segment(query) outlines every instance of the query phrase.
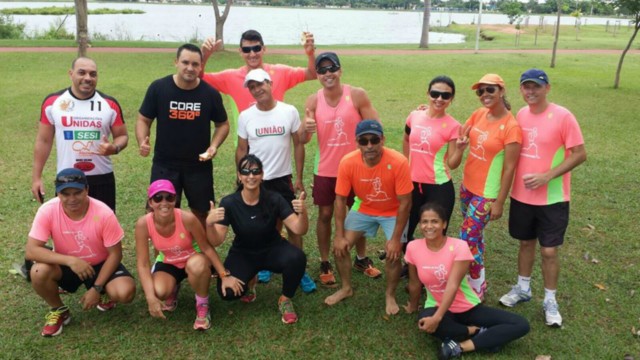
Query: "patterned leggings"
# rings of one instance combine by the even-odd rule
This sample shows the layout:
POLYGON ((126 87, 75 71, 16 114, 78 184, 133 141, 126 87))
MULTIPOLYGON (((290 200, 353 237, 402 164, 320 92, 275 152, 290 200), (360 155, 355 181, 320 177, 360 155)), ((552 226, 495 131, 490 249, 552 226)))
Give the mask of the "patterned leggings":
POLYGON ((470 264, 469 275, 471 279, 480 279, 483 273, 484 267, 484 251, 485 245, 483 231, 489 221, 490 216, 489 212, 491 205, 496 199, 488 199, 474 194, 469 191, 463 186, 460 187, 460 194, 461 210, 463 218, 460 230, 460 239, 465 240, 468 244, 474 259, 470 264))

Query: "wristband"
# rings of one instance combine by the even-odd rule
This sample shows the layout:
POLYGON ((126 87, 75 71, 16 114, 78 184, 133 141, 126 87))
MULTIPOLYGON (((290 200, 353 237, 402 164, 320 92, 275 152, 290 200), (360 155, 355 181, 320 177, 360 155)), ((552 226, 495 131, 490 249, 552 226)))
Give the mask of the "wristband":
POLYGON ((119 145, 115 145, 115 153, 116 155, 120 153, 119 152, 121 151, 121 149, 119 145))
POLYGON ((226 277, 231 275, 230 271, 227 269, 225 269, 223 273, 219 273, 218 275, 220 279, 222 279, 226 277))

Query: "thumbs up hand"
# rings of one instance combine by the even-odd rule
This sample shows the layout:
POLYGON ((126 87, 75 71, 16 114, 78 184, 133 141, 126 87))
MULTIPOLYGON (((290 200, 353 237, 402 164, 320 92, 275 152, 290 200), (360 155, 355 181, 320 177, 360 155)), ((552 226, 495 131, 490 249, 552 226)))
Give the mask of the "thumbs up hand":
POLYGON ((303 214, 306 210, 305 203, 306 198, 306 194, 303 190, 297 199, 292 200, 292 205, 295 212, 299 214, 303 214))
POLYGON ((147 157, 150 153, 151 146, 150 144, 149 137, 148 135, 140 145, 139 148, 139 154, 144 157, 147 157))

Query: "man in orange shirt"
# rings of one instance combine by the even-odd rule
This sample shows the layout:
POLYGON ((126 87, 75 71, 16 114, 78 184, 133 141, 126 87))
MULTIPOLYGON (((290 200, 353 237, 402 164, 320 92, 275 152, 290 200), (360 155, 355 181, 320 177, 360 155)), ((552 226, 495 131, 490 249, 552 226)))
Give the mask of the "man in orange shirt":
POLYGON ((395 294, 399 279, 401 267, 402 242, 406 242, 408 217, 411 206, 411 193, 413 188, 407 159, 400 153, 383 145, 385 140, 382 125, 374 120, 364 120, 356 126, 356 135, 358 149, 346 155, 341 161, 339 166, 336 187, 336 198, 334 208, 335 228, 334 251, 336 265, 341 278, 341 289, 325 299, 326 304, 333 305, 353 295, 351 280, 350 251, 356 240, 365 235, 369 238, 374 237, 379 227, 383 229, 387 240, 385 269, 387 276, 387 283, 385 297, 386 313, 391 315, 399 312, 395 294), (347 215, 347 198, 352 190, 358 198, 347 215))

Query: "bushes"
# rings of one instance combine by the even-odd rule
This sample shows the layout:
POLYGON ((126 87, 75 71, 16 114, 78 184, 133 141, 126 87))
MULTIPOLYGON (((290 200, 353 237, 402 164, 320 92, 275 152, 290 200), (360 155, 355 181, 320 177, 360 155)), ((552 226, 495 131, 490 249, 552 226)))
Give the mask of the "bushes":
POLYGON ((14 23, 13 18, 8 15, 0 15, 0 39, 23 39, 25 36, 24 32, 25 24, 21 23, 14 23))

